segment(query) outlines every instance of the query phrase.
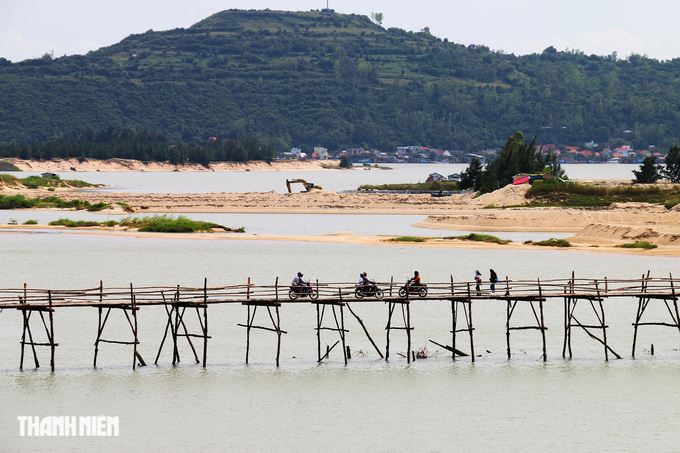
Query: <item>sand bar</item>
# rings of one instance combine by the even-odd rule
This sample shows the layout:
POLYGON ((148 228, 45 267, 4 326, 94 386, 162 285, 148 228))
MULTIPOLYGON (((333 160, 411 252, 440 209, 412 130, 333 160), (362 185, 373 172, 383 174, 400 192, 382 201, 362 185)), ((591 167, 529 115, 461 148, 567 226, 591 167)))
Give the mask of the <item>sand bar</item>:
MULTIPOLYGON (((66 189, 58 189, 53 192, 41 189, 2 189, 2 194, 22 194, 28 197, 57 195, 66 200, 78 199, 96 203, 103 202, 113 204, 120 202, 129 204, 137 215, 160 213, 251 213, 274 214, 375 214, 422 215, 424 219, 415 226, 445 230, 479 231, 568 232, 575 233, 569 240, 580 247, 596 248, 626 243, 646 241, 666 248, 680 245, 680 209, 668 210, 662 206, 643 203, 624 203, 596 209, 572 208, 526 208, 518 206, 526 202, 525 193, 529 186, 509 186, 496 192, 476 197, 472 193, 456 194, 446 197, 433 197, 427 194, 409 195, 404 194, 340 193, 318 190, 307 193, 281 194, 273 191, 267 192, 188 194, 159 194, 79 192, 66 189)), ((314 241, 348 242, 348 238, 322 239, 315 237, 314 241)), ((644 253, 663 254, 677 254, 658 249, 644 253)), ((105 215, 122 213, 119 207, 114 212, 102 211, 105 215)), ((492 246, 475 244, 464 247, 487 247, 492 246)), ((429 241, 422 246, 431 246, 436 241, 429 241)), ((281 240, 301 240, 296 237, 281 240)), ((253 239, 264 239, 263 235, 253 239)))
POLYGON ((236 162, 214 162, 206 166, 194 163, 172 164, 168 162, 148 162, 125 159, 111 159, 107 160, 87 159, 81 160, 76 158, 44 160, 26 160, 15 158, 6 158, 2 160, 12 163, 22 171, 43 172, 67 172, 71 171, 86 172, 100 171, 105 172, 117 172, 124 171, 147 172, 190 171, 195 172, 218 171, 273 171, 338 169, 339 161, 332 160, 326 161, 312 160, 308 161, 294 160, 277 160, 270 163, 262 161, 236 162))

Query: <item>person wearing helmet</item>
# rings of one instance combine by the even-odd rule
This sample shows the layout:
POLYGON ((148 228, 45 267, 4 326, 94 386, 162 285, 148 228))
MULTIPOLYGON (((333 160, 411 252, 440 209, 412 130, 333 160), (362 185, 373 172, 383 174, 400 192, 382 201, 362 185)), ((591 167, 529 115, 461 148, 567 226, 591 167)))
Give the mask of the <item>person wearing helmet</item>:
POLYGON ((421 282, 421 278, 419 273, 418 271, 414 271, 414 276, 411 280, 411 286, 422 286, 421 282))
POLYGON ((361 286, 375 284, 375 282, 370 281, 368 278, 368 272, 361 272, 363 273, 359 274, 359 277, 361 277, 361 280, 359 280, 359 285, 361 286))
POLYGON ((298 272, 296 277, 294 278, 292 282, 292 286, 296 287, 309 285, 308 284, 308 282, 303 279, 303 275, 305 275, 301 272, 298 272))

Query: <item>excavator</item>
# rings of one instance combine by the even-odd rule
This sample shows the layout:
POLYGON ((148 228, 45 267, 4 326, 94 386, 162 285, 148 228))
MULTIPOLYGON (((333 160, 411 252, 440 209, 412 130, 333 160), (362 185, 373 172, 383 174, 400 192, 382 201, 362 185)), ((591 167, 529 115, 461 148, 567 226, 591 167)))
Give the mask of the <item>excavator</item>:
POLYGON ((289 193, 292 193, 291 186, 291 184, 298 183, 302 183, 305 188, 305 192, 309 192, 313 189, 323 190, 321 186, 316 185, 313 183, 309 183, 306 181, 302 179, 296 179, 290 180, 286 179, 286 185, 289 193))

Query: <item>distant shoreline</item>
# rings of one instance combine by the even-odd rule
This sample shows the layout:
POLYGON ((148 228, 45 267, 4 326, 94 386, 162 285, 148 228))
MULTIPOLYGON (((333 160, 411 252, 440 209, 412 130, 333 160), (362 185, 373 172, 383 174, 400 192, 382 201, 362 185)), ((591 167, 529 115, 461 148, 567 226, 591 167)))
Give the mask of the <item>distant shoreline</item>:
POLYGON ((3 161, 11 163, 23 171, 52 172, 119 172, 123 171, 142 172, 170 172, 174 171, 189 172, 228 171, 255 171, 324 170, 335 170, 340 169, 338 160, 275 160, 270 162, 260 161, 238 162, 212 162, 207 167, 201 164, 191 163, 173 164, 168 162, 143 161, 124 159, 112 159, 106 160, 88 159, 82 160, 75 158, 61 158, 46 160, 27 160, 15 158, 4 158, 3 161))

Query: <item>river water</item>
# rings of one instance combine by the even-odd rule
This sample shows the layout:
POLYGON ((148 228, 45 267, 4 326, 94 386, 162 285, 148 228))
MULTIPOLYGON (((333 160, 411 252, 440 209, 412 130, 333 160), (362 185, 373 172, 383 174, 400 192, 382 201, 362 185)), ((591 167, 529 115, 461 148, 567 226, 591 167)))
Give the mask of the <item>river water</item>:
MULTIPOLYGON (((636 360, 631 358, 632 326, 638 302, 632 299, 605 300, 609 343, 624 359, 605 362, 601 345, 582 332, 574 331, 572 360, 562 359, 563 307, 561 299, 546 302, 548 362, 542 363, 540 335, 535 331, 519 331, 512 334, 513 358, 507 361, 505 346, 505 303, 496 300, 474 303, 475 364, 465 357, 456 361, 427 340, 450 344, 451 307, 445 302, 426 301, 412 303, 413 348, 426 348, 432 357, 408 364, 397 353, 406 351, 405 334, 393 331, 390 362, 380 359, 354 318, 346 312, 347 343, 354 354, 346 367, 336 347, 326 363, 316 364, 315 310, 312 304, 285 305, 281 308, 282 342, 281 367, 275 368, 276 336, 268 331, 253 331, 249 366, 244 365, 245 335, 246 308, 240 305, 211 305, 208 311, 210 332, 207 369, 194 364, 190 347, 180 339, 181 363, 173 368, 167 343, 157 366, 153 364, 167 319, 163 307, 143 307, 139 312, 140 351, 149 366, 132 371, 130 346, 101 344, 97 370, 91 367, 97 326, 96 308, 60 308, 55 312, 56 373, 50 373, 47 347, 38 350, 42 368, 34 370, 29 352, 23 372, 18 370, 22 321, 18 310, 0 311, 0 451, 407 451, 676 451, 679 417, 680 333, 669 327, 641 327, 636 360), (18 416, 75 416, 104 415, 120 417, 119 437, 20 437, 18 416)), ((476 268, 487 276, 490 267, 509 279, 568 278, 573 270, 583 278, 638 278, 650 268, 654 277, 678 273, 680 259, 637 255, 581 254, 564 250, 527 251, 446 249, 287 242, 115 237, 44 231, 0 233, 3 267, 1 287, 72 288, 127 286, 167 285, 202 286, 205 277, 209 286, 245 283, 249 277, 255 285, 272 285, 277 276, 285 283, 300 269, 308 278, 322 282, 354 282, 362 270, 380 282, 402 282, 417 268, 426 282, 470 281, 476 268)), ((244 215, 223 220, 256 229, 258 233, 297 231, 311 235, 344 230, 373 234, 404 234, 420 216, 289 216, 244 215)), ((352 305, 383 352, 388 308, 383 302, 357 303, 352 305)), ((123 314, 112 313, 104 338, 125 341, 132 337, 123 314)), ((646 321, 670 321, 663 304, 651 302, 646 321)), ((529 325, 533 316, 528 306, 519 305, 512 321, 517 325, 529 325)), ((584 302, 578 317, 581 322, 595 322, 584 302)), ((195 314, 185 316, 190 333, 199 331, 195 314)), ((322 347, 336 342, 332 332, 323 331, 322 347)), ((469 351, 466 336, 458 334, 458 347, 469 351)), ((32 325, 36 341, 45 341, 37 323, 32 325)), ((267 325, 266 313, 259 313, 258 324, 267 325)), ((147 182, 148 173, 136 177, 147 182)))
MULTIPOLYGON (((556 299, 545 304, 548 330, 548 363, 540 361, 540 335, 534 331, 513 333, 513 359, 505 357, 505 305, 501 302, 478 302, 474 309, 476 364, 462 358, 454 363, 446 352, 409 364, 395 353, 406 351, 406 336, 393 333, 391 362, 381 361, 354 319, 346 312, 347 340, 355 354, 346 368, 336 348, 326 364, 316 364, 315 309, 307 303, 281 307, 283 330, 281 368, 274 367, 276 341, 273 333, 254 331, 250 366, 244 365, 245 333, 237 324, 246 321, 246 309, 239 305, 209 307, 210 335, 207 370, 193 363, 188 345, 180 342, 181 364, 172 368, 170 350, 166 348, 157 367, 152 364, 167 320, 162 307, 142 307, 139 317, 140 351, 150 366, 132 371, 130 346, 102 345, 96 371, 91 365, 97 321, 95 308, 63 308, 56 311, 57 372, 50 373, 46 348, 39 350, 42 368, 18 371, 21 315, 9 309, 0 313, 0 451, 270 451, 276 449, 288 451, 523 451, 527 450, 674 451, 680 420, 677 382, 680 372, 679 333, 670 328, 641 328, 637 360, 629 357, 636 300, 606 300, 609 343, 625 359, 605 363, 601 346, 581 332, 574 332, 574 360, 562 360, 562 302, 556 299), (17 416, 104 415, 120 416, 120 436, 100 438, 20 437, 17 416)), ((490 266, 511 279, 566 278, 570 276, 636 278, 649 268, 656 277, 677 271, 678 259, 630 255, 582 254, 566 251, 451 250, 284 242, 251 242, 190 239, 158 239, 16 232, 0 234, 5 266, 1 277, 3 287, 96 287, 103 278, 105 286, 180 285, 200 286, 207 276, 209 285, 246 283, 271 285, 277 275, 285 282, 298 270, 319 281, 355 281, 362 270, 380 282, 402 281, 417 268, 427 282, 470 280, 476 267, 486 274, 490 266)), ((428 339, 450 344, 450 307, 444 302, 421 302, 412 305, 413 348, 427 348, 431 354, 439 351, 428 339)), ((387 307, 381 302, 353 304, 380 348, 384 350, 387 307)), ((129 339, 131 334, 122 313, 113 313, 104 337, 115 340, 129 339)), ((520 325, 532 321, 528 307, 519 307, 513 321, 520 325)), ((651 305, 648 319, 667 320, 663 308, 651 305)), ((187 316, 189 331, 197 332, 197 319, 187 316)), ((323 345, 335 343, 332 333, 324 332, 323 345)), ((458 338, 460 348, 469 349, 462 333, 458 338)), ((583 306, 582 323, 593 317, 583 306)), ((34 326, 35 338, 42 339, 42 332, 34 326)))
MULTIPOLYGON (((302 179, 316 184, 327 190, 354 190, 363 184, 412 183, 424 182, 432 172, 445 176, 463 171, 468 164, 389 164, 390 170, 370 169, 341 170, 249 172, 244 171, 222 172, 73 172, 57 172, 62 179, 78 179, 107 186, 97 190, 106 191, 120 191, 138 193, 203 193, 268 191, 287 192, 285 183, 287 179, 302 179)), ((563 166, 569 177, 573 179, 633 179, 632 169, 639 169, 639 165, 629 164, 608 165, 604 164, 572 164, 563 166)), ((292 185, 295 191, 302 191, 302 185, 292 185)), ((39 174, 35 172, 23 172, 21 176, 39 174)))

